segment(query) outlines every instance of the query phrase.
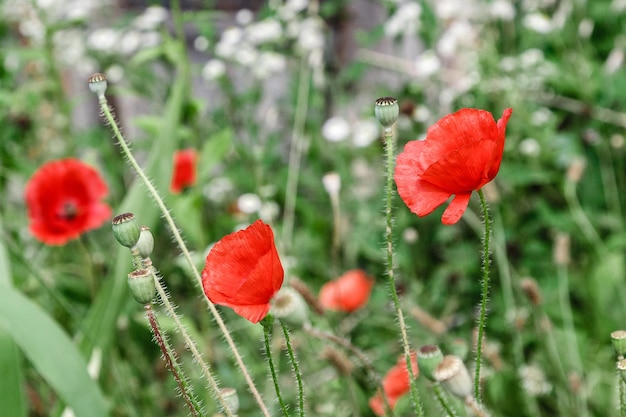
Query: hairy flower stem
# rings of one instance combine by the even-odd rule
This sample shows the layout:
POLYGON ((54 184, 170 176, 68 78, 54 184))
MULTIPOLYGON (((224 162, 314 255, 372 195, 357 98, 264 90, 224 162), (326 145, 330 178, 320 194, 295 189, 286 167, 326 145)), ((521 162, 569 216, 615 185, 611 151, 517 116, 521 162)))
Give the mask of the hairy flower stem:
POLYGON ((478 322, 478 334, 476 344, 475 377, 474 380, 474 397, 479 404, 481 402, 480 381, 480 374, 482 355, 482 345, 484 333, 486 327, 488 295, 489 291, 490 253, 491 221, 488 206, 482 188, 478 192, 481 203, 483 217, 484 231, 482 254, 482 260, 483 272, 480 310, 480 314, 478 322))
POLYGON ((466 399, 465 397, 465 403, 472 411, 477 417, 487 417, 489 416, 486 411, 482 409, 475 399, 470 396, 469 395, 466 399))
POLYGON ((165 287, 152 263, 150 258, 142 258, 141 263, 146 268, 152 268, 154 275, 156 288, 160 299, 168 314, 174 321, 178 330, 182 336, 186 346, 190 351, 195 360, 200 366, 203 373, 209 382, 213 395, 218 399, 223 410, 227 417, 234 417, 215 379, 208 366, 202 359, 201 355, 180 319, 168 297, 165 287))
POLYGON ((270 370, 272 379, 279 404, 285 417, 290 417, 286 406, 282 397, 274 364, 271 353, 270 339, 274 320, 272 316, 269 315, 261 321, 263 327, 264 339, 265 350, 266 356, 270 370))
POLYGON ((386 268, 389 292, 392 298, 401 333, 402 340, 406 364, 409 377, 411 397, 416 413, 418 417, 423 417, 424 412, 420 397, 416 386, 408 340, 407 329, 396 288, 394 270, 393 236, 392 232, 393 186, 394 156, 395 140, 391 126, 383 128, 385 144, 387 164, 387 170, 386 174, 387 180, 385 189, 386 199, 386 205, 385 209, 386 219, 386 230, 385 234, 386 242, 386 268))
POLYGON ((173 351, 166 340, 162 335, 158 322, 150 303, 144 305, 144 309, 157 344, 160 348, 167 365, 178 385, 181 394, 192 416, 196 417, 201 415, 201 407, 198 403, 175 357, 173 351))
POLYGON ((288 353, 293 369, 296 379, 298 387, 299 399, 298 408, 299 406, 299 416, 304 417, 305 413, 304 406, 304 395, 302 378, 298 363, 293 350, 290 339, 289 331, 282 321, 279 321, 282 329, 288 353))
MULTIPOLYGON (((163 200, 154 186, 147 177, 145 173, 136 160, 125 140, 112 114, 105 96, 101 94, 98 98, 101 109, 115 136, 127 160, 147 189, 149 194, 153 199, 157 205, 168 225, 173 236, 193 274, 195 281, 199 288, 202 288, 202 280, 194 262, 181 234, 163 200)), ((203 297, 209 309, 228 344, 231 351, 262 413, 266 417, 270 417, 269 411, 264 403, 262 398, 248 371, 229 331, 214 304, 209 301, 207 297, 203 297)), ((199 364, 204 361, 199 357, 195 357, 199 364)))
POLYGON ((441 387, 441 383, 434 383, 433 388, 436 397, 439 403, 442 408, 446 413, 448 417, 457 417, 458 415, 449 402, 446 396, 441 387))

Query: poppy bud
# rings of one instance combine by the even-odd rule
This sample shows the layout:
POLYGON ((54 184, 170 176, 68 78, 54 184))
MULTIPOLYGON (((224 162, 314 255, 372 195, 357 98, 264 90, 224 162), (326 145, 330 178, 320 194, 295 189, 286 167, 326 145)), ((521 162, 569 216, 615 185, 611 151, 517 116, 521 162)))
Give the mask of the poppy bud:
POLYGON ((390 97, 384 97, 376 100, 375 105, 375 115, 379 123, 385 128, 390 128, 396 121, 399 115, 399 107, 397 99, 390 97))
POLYGON ((154 239, 153 235, 150 230, 147 226, 141 226, 140 231, 139 239, 136 243, 136 248, 139 254, 143 258, 149 258, 154 248, 154 239))
POLYGON ((434 378, 438 381, 452 394, 460 398, 464 399, 471 395, 472 389, 472 380, 466 367, 462 360, 458 356, 446 355, 434 371, 434 378))
POLYGON ((138 269, 129 274, 128 275, 128 282, 131 293, 137 302, 144 305, 150 303, 154 297, 156 292, 156 285, 154 281, 154 276, 152 271, 147 269, 138 269))
POLYGON ((289 287, 285 287, 278 291, 273 300, 270 311, 274 316, 287 323, 299 326, 308 321, 308 309, 306 303, 300 294, 294 289, 289 287))
POLYGON ((114 236, 119 243, 124 246, 130 248, 136 245, 140 235, 140 230, 135 220, 135 217, 133 213, 124 213, 117 216, 112 220, 112 227, 114 236))
POLYGON ((443 355, 439 347, 434 345, 427 345, 420 347, 417 353, 417 360, 420 373, 433 382, 435 379, 434 372, 437 367, 443 360, 443 355))
POLYGON ((236 389, 232 388, 224 388, 220 390, 220 392, 224 400, 226 405, 231 413, 232 414, 236 414, 239 408, 239 402, 237 393, 236 389))
POLYGON ((619 358, 622 359, 626 356, 626 331, 622 330, 618 330, 611 333, 611 338, 613 345, 615 351, 619 358))
POLYGON ((88 84, 90 91, 96 94, 98 98, 103 97, 107 88, 107 78, 105 74, 100 73, 96 73, 90 76, 88 80, 88 84))

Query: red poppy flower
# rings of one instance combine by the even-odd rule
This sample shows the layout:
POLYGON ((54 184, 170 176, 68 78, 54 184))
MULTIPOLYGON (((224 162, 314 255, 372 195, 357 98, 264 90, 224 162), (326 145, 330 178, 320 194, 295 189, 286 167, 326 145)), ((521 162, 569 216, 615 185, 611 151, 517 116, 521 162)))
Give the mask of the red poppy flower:
POLYGON ((254 224, 245 229, 226 236, 213 246, 206 259, 206 264, 202 274, 202 281, 205 294, 213 303, 230 307, 238 314, 252 322, 257 323, 266 316, 270 308, 270 301, 281 287, 285 275, 275 246, 273 233, 271 227, 258 219, 254 224))
MULTIPOLYGON (((389 370, 385 375, 382 381, 383 392, 391 408, 394 408, 398 400, 410 390, 410 382, 404 355, 401 355, 398 359, 396 365, 389 370)), ((376 415, 384 415, 384 401, 380 390, 375 396, 370 399, 369 403, 370 407, 376 415)), ((411 362, 413 375, 416 379, 419 374, 416 353, 412 351, 411 356, 411 362)))
POLYGON ((374 284, 374 280, 361 270, 351 270, 335 280, 328 282, 320 289, 319 300, 323 308, 348 312, 352 312, 364 306, 367 302, 374 284))
POLYGON ((504 111, 502 116, 496 123, 489 112, 476 109, 462 109, 441 119, 428 129, 426 139, 422 141, 412 141, 406 144, 403 152, 398 156, 395 177, 399 195, 412 212, 421 217, 429 214, 453 195, 455 196, 443 214, 442 223, 450 225, 456 223, 461 217, 467 207, 472 191, 478 190, 493 179, 498 172, 501 162, 505 138, 505 129, 512 112, 510 108, 504 111))
POLYGON ((103 224, 111 215, 111 208, 101 201, 108 193, 108 187, 97 171, 91 167, 76 159, 68 158, 47 163, 40 167, 29 180, 25 189, 25 198, 30 222, 29 230, 36 238, 49 245, 61 245, 89 230, 97 228, 103 224))
POLYGON ((174 152, 174 156, 173 173, 170 187, 171 193, 181 193, 186 188, 194 185, 196 181, 196 166, 197 154, 195 149, 191 148, 174 152))

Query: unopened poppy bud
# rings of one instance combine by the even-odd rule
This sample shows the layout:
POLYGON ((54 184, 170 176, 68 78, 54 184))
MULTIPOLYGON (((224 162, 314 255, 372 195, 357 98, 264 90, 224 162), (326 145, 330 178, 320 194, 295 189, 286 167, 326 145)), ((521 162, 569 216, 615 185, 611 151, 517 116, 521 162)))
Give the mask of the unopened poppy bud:
POLYGON ((154 297, 156 292, 156 285, 154 281, 153 271, 146 269, 138 269, 129 274, 128 275, 128 282, 131 293, 137 302, 144 305, 150 303, 154 297))
POLYGON ((141 226, 140 231, 139 239, 136 243, 136 248, 139 254, 143 258, 149 258, 154 248, 154 239, 153 235, 150 230, 147 226, 141 226))
POLYGON ((119 243, 125 247, 132 248, 138 241, 140 234, 140 230, 135 220, 135 217, 133 213, 124 213, 117 216, 112 220, 112 227, 114 236, 119 243))
MULTIPOLYGON (((469 347, 467 341, 461 338, 455 338, 446 346, 452 354, 461 358, 461 359, 466 358, 469 352, 469 347)), ((475 338, 478 335, 474 334, 475 338)))
POLYGON ((273 315, 281 320, 281 321, 295 325, 300 326, 308 321, 308 311, 307 304, 299 293, 291 287, 284 287, 274 297, 270 311, 273 315))
POLYGON ((554 264, 561 266, 567 266, 570 262, 570 238, 568 234, 562 233, 557 233, 554 244, 553 254, 554 264))
POLYGON ((341 178, 338 173, 334 172, 329 172, 322 177, 322 181, 324 188, 328 194, 332 197, 338 197, 341 186, 341 178))
POLYGON ((611 333, 611 338, 613 345, 615 351, 619 358, 622 359, 626 356, 626 331, 622 330, 618 330, 611 333))
POLYGON ((231 414, 237 414, 239 407, 239 402, 237 393, 236 389, 232 388, 224 388, 220 390, 220 391, 225 403, 229 410, 231 414))
POLYGON ((585 169, 586 163, 585 159, 581 157, 577 157, 572 160, 567 170, 566 177, 567 181, 575 183, 578 183, 581 179, 583 175, 585 169))
POLYGON ((472 380, 466 367, 462 360, 458 356, 447 355, 443 359, 434 372, 435 380, 439 382, 452 394, 463 399, 471 395, 472 389, 472 380))
POLYGON ((443 355, 439 347, 434 345, 427 345, 420 347, 417 353, 417 360, 420 373, 433 382, 435 380, 434 373, 435 370, 442 361, 443 359, 443 355))
POLYGON ((384 97, 376 100, 375 105, 375 115, 379 123, 385 128, 390 128, 396 121, 399 115, 399 107, 397 99, 390 97, 384 97))
POLYGON ((534 305, 540 305, 542 302, 542 298, 540 289, 535 279, 531 277, 524 277, 520 282, 520 286, 522 290, 530 302, 534 305))
POLYGON ((107 78, 105 74, 100 73, 96 73, 89 77, 88 82, 89 87, 90 91, 96 94, 99 98, 104 96, 107 88, 107 78))

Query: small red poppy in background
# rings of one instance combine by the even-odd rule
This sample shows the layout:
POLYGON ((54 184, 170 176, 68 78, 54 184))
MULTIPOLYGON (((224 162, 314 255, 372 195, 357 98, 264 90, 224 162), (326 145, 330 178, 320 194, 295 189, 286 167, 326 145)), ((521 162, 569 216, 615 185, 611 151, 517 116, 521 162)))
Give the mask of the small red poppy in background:
POLYGON ((196 181, 196 169, 197 153, 195 149, 189 148, 183 150, 179 150, 174 153, 174 158, 172 180, 171 179, 170 189, 172 193, 181 193, 185 189, 194 185, 196 181))
POLYGON ((205 294, 211 302, 230 307, 238 314, 256 324, 266 316, 270 308, 270 302, 283 284, 284 272, 275 246, 273 233, 271 227, 260 220, 257 221, 245 229, 226 236, 214 245, 207 257, 205 267, 202 273, 202 283, 205 294))
POLYGON ((444 117, 428 129, 426 139, 408 142, 403 151, 398 157, 395 172, 395 180, 400 196, 411 211, 421 217, 429 214, 453 195, 455 196, 443 213, 442 222, 448 225, 454 224, 461 218, 467 207, 472 191, 480 189, 495 177, 500 167, 504 145, 506 126, 513 109, 505 109, 502 116, 496 123, 490 112, 482 110, 465 108, 444 117))
POLYGON ((28 181, 25 188, 25 199, 28 211, 30 232, 43 243, 51 245, 62 245, 87 231, 100 227, 111 215, 111 208, 101 201, 108 193, 108 187, 98 172, 93 168, 77 159, 67 158, 46 163, 37 170, 28 181))
MULTIPOLYGON (((410 390, 410 382, 406 364, 405 356, 401 355, 398 359, 396 365, 389 370, 385 375, 382 381, 382 388, 390 408, 394 408, 398 400, 410 390)), ((381 416, 385 414, 384 405, 383 394, 379 391, 375 396, 370 399, 369 404, 375 414, 381 416)), ((412 351, 411 356, 411 362, 413 375, 416 379, 419 374, 416 353, 412 351)))
POLYGON ((368 276, 364 271, 356 269, 357 270, 350 270, 340 277, 323 285, 320 291, 319 297, 319 301, 323 308, 331 310, 337 310, 347 312, 352 312, 364 306, 368 300, 374 283, 374 279, 368 276))

